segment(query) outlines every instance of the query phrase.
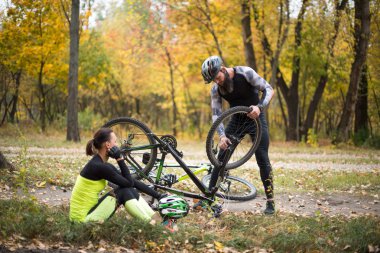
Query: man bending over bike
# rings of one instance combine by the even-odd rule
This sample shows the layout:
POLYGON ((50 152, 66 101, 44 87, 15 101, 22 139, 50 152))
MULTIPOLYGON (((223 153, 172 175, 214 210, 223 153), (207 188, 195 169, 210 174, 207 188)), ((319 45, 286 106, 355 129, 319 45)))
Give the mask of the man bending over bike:
MULTIPOLYGON (((258 148, 255 153, 256 160, 260 170, 260 174, 264 187, 267 200, 266 208, 264 214, 274 214, 275 208, 273 197, 273 182, 272 169, 268 155, 269 141, 268 127, 263 110, 269 103, 274 93, 272 87, 251 68, 244 66, 237 66, 232 68, 228 68, 223 65, 222 59, 218 56, 211 56, 204 61, 202 65, 202 73, 205 83, 215 82, 211 89, 211 96, 212 118, 214 122, 222 112, 222 97, 229 103, 230 107, 241 106, 247 106, 252 108, 252 111, 246 115, 251 118, 259 118, 262 126, 262 136, 258 148), (259 98, 259 90, 263 93, 262 99, 259 98)), ((227 136, 229 132, 233 132, 237 130, 244 131, 237 119, 236 122, 231 122, 225 129, 218 129, 218 133, 220 137, 220 148, 224 150, 231 144, 231 140, 227 136)), ((216 184, 219 171, 214 170, 211 177, 209 189, 212 189, 216 184)), ((218 159, 223 161, 223 151, 218 159)))
MULTIPOLYGON (((161 199, 167 196, 166 194, 161 194, 149 187, 143 183, 133 179, 121 153, 120 149, 116 145, 117 137, 111 129, 107 128, 100 128, 94 135, 93 139, 87 143, 86 150, 86 155, 92 155, 92 159, 87 163, 78 176, 74 187, 70 201, 70 220, 77 222, 99 221, 107 219, 111 217, 119 206, 123 205, 129 214, 133 217, 146 221, 150 221, 155 213, 145 200, 141 197, 137 190, 147 194, 157 199, 161 199), (107 181, 119 186, 98 199, 99 193, 106 187, 107 181), (119 173, 115 166, 107 162, 110 157, 116 159, 117 163, 120 168, 121 173, 119 173)), ((174 210, 173 212, 183 213, 182 210, 174 210)), ((171 223, 171 221, 166 221, 166 223, 171 223)))

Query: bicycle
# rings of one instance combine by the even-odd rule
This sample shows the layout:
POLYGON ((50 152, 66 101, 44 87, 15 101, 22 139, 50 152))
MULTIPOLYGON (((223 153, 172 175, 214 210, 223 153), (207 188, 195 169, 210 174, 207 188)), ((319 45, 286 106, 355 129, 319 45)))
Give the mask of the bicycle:
MULTIPOLYGON (((255 198, 257 194, 257 191, 254 185, 243 179, 235 176, 229 175, 229 171, 224 171, 224 176, 220 182, 216 196, 228 200, 247 201, 255 198)), ((165 156, 158 159, 156 157, 156 162, 152 169, 147 176, 151 179, 148 179, 148 182, 167 186, 171 187, 176 184, 191 178, 187 173, 178 176, 174 173, 165 173, 169 168, 173 169, 181 168, 181 166, 176 164, 165 164, 165 156)), ((201 180, 204 185, 208 186, 211 175, 211 171, 215 168, 211 163, 202 163, 199 165, 187 165, 188 168, 196 175, 206 172, 207 174, 201 180)), ((160 138, 167 142, 170 137, 170 146, 175 143, 173 147, 179 154, 182 159, 183 157, 183 153, 178 151, 175 137, 170 135, 166 135, 160 138)), ((146 164, 149 160, 149 153, 145 153, 143 156, 143 163, 146 164)), ((140 178, 147 179, 143 174, 140 178)), ((136 169, 132 167, 132 172, 136 169)))
MULTIPOLYGON (((146 179, 156 187, 178 194, 184 193, 183 192, 171 189, 172 185, 185 179, 190 178, 202 192, 210 194, 204 185, 208 185, 210 178, 210 173, 213 168, 213 165, 189 166, 182 161, 182 153, 176 149, 177 145, 176 139, 173 136, 165 135, 160 138, 151 132, 149 128, 141 122, 131 118, 125 117, 109 121, 103 126, 112 128, 122 141, 121 148, 127 160, 132 166, 132 168, 140 178, 146 179), (162 171, 164 167, 181 167, 185 170, 186 174, 177 178, 170 174, 165 175, 162 171), (164 165, 165 158, 168 153, 172 154, 177 161, 179 166, 164 165), (200 182, 195 175, 207 169, 208 173, 200 182), (162 154, 161 159, 157 159, 157 150, 160 150, 162 154), (156 176, 152 171, 157 170, 156 176)), ((239 164, 242 164, 252 156, 257 146, 254 142, 249 150, 248 155, 243 156, 243 160, 228 165, 228 162, 231 157, 228 155, 223 160, 226 164, 224 165, 218 161, 214 166, 220 166, 221 170, 219 175, 222 180, 218 180, 218 185, 219 191, 212 194, 226 199, 237 200, 248 200, 256 197, 256 188, 244 179, 230 176, 228 170, 234 168, 239 164), (235 196, 230 194, 232 182, 239 182, 248 187, 249 191, 245 196, 235 196)), ((230 109, 221 115, 211 128, 207 139, 207 143, 206 147, 210 147, 210 139, 219 123, 224 123, 223 118, 225 119, 233 115, 237 115, 238 112, 247 114, 250 108, 243 108, 239 107, 230 109)), ((238 146, 244 146, 241 144, 242 136, 233 138, 234 142, 227 150, 230 154, 237 150, 238 146)), ((258 125, 255 138, 258 143, 261 126, 258 125)), ((201 199, 199 195, 187 194, 185 196, 201 199)), ((255 125, 260 124, 254 119, 255 125)), ((215 149, 212 149, 213 155, 215 149)), ((208 156, 210 152, 207 150, 208 156)))
POLYGON ((208 133, 206 141, 206 153, 211 163, 216 167, 220 165, 224 155, 224 151, 219 149, 219 142, 220 140, 218 131, 224 131, 224 126, 226 126, 225 130, 225 134, 230 140, 232 144, 230 146, 232 150, 232 154, 226 165, 226 170, 231 170, 240 167, 250 159, 257 149, 261 139, 262 129, 260 121, 257 119, 252 119, 247 116, 247 113, 251 112, 252 108, 243 106, 237 106, 229 109, 222 113, 212 125, 208 133))

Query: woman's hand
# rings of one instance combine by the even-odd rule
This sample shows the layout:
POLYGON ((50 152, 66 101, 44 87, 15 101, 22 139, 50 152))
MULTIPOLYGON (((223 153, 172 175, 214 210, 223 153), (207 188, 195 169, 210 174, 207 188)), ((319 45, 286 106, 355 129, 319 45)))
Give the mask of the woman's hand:
POLYGON ((113 146, 113 147, 109 149, 107 153, 109 157, 113 158, 118 160, 123 158, 121 152, 120 148, 117 146, 113 146))

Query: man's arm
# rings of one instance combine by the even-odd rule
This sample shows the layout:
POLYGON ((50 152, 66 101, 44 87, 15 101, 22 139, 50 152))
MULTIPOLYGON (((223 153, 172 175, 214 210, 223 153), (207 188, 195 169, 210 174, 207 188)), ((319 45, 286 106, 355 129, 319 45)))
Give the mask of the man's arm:
MULTIPOLYGON (((212 117, 212 121, 215 122, 218 117, 222 114, 222 99, 219 94, 217 84, 214 84, 214 85, 211 90, 211 101, 212 117)), ((218 133, 220 137, 224 136, 225 135, 224 128, 223 124, 220 124, 217 130, 218 133)))
POLYGON ((273 96, 274 92, 274 91, 271 85, 264 79, 257 74, 252 68, 243 66, 240 66, 236 67, 236 72, 243 74, 247 81, 255 88, 259 90, 263 93, 261 98, 258 104, 258 106, 262 109, 268 105, 273 96))

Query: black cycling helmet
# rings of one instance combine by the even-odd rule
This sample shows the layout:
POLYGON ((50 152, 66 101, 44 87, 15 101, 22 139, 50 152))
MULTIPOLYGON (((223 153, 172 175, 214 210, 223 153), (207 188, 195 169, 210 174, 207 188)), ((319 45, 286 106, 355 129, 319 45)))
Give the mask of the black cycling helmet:
POLYGON ((218 56, 211 56, 205 60, 202 65, 202 75, 204 79, 205 83, 210 83, 217 75, 221 68, 223 63, 221 58, 218 56))

